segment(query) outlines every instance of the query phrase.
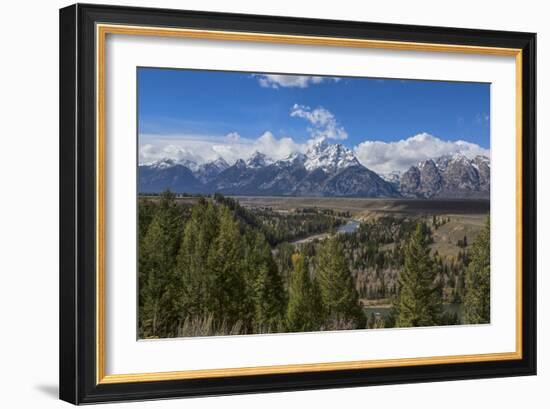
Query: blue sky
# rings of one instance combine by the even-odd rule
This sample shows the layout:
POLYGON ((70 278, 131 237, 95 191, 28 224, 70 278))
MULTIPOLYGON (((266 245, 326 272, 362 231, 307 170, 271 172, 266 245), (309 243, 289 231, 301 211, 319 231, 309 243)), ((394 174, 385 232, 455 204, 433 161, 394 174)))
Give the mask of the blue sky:
MULTIPOLYGON (((257 142, 263 136, 275 151, 274 156, 286 154, 288 150, 303 150, 312 139, 323 137, 357 151, 362 146, 368 145, 370 155, 374 145, 365 142, 377 142, 377 150, 384 146, 393 148, 417 135, 433 136, 423 143, 436 143, 448 150, 467 148, 471 155, 488 150, 490 137, 490 84, 367 78, 292 76, 235 72, 172 69, 138 68, 138 119, 140 148, 149 149, 150 157, 174 154, 181 159, 186 155, 199 161, 211 160, 216 154, 230 160, 249 155, 253 145, 261 150, 263 142, 257 142), (201 139, 207 144, 231 145, 214 151, 200 144, 201 139), (280 153, 275 145, 285 144, 280 153), (455 145, 458 140, 468 144, 455 145)), ((147 161, 148 155, 146 151, 140 160, 147 161)), ((439 148, 433 152, 439 154, 439 148)))

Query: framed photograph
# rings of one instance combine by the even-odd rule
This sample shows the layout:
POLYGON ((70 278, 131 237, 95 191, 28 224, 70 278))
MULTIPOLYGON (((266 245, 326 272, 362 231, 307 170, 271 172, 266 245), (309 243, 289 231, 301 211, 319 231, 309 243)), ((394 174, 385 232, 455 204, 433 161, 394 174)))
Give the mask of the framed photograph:
POLYGON ((536 374, 535 34, 527 33, 75 4, 60 11, 60 399, 77 404, 112 401, 295 390, 536 374))

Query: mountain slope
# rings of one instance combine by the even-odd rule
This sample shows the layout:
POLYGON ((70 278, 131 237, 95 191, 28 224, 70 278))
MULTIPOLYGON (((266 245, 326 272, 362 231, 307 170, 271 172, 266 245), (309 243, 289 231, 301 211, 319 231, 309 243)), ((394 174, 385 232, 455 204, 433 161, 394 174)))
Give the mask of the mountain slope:
POLYGON ((418 166, 413 166, 403 173, 400 179, 400 193, 407 197, 430 198, 434 197, 443 198, 489 198, 490 192, 490 163, 488 158, 484 156, 478 156, 473 159, 469 159, 463 155, 457 154, 452 156, 443 156, 434 160, 430 159, 419 163, 418 166))
POLYGON ((400 195, 397 189, 390 183, 381 178, 378 174, 361 165, 357 165, 348 167, 328 179, 324 186, 323 190, 324 196, 357 197, 370 197, 374 198, 389 197, 399 197, 400 195))
POLYGON ((202 183, 206 184, 213 180, 215 177, 225 170, 230 166, 224 159, 220 157, 214 161, 199 165, 194 173, 194 174, 202 183))
POLYGON ((159 193, 168 189, 176 193, 199 193, 204 191, 204 185, 198 180, 190 169, 185 166, 178 164, 174 164, 170 166, 138 166, 139 190, 140 193, 159 193))

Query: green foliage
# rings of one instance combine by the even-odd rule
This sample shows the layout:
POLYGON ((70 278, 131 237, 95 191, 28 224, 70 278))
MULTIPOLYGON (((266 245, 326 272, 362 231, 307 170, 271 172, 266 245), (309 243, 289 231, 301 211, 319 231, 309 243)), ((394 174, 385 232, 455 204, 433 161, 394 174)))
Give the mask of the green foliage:
POLYGON ((248 298, 252 306, 252 317, 253 327, 250 332, 257 333, 275 332, 281 330, 284 320, 284 314, 287 301, 283 282, 276 264, 272 256, 270 248, 263 235, 255 232, 250 235, 250 242, 247 253, 245 257, 245 265, 247 269, 246 276, 248 292, 248 298))
POLYGON ((140 244, 143 240, 153 219, 156 207, 152 201, 146 199, 139 202, 138 211, 138 240, 140 244))
POLYGON ((438 324, 442 308, 440 288, 436 282, 436 270, 433 259, 430 254, 429 239, 426 224, 418 222, 415 231, 411 236, 405 246, 405 252, 404 265, 399 278, 399 295, 397 299, 395 325, 399 327, 430 326, 438 324))
POLYGON ((464 301, 464 321, 469 324, 490 323, 490 222, 487 218, 484 228, 472 244, 470 254, 470 262, 466 270, 466 277, 465 281, 466 289, 466 295, 464 301))
POLYGON ((285 242, 277 246, 275 250, 275 260, 279 271, 284 283, 285 287, 288 287, 289 282, 291 273, 293 269, 292 256, 295 251, 295 247, 290 244, 285 242))
POLYGON ((159 204, 141 243, 139 255, 139 293, 140 311, 139 318, 141 335, 145 337, 155 337, 164 334, 175 334, 178 322, 178 312, 174 300, 178 298, 180 287, 177 283, 175 272, 176 258, 182 231, 182 212, 175 203, 173 194, 166 192, 161 196, 159 204))
POLYGON ((319 283, 323 304, 329 319, 333 323, 343 324, 355 328, 364 328, 366 323, 366 318, 359 301, 353 278, 347 264, 342 247, 336 236, 332 236, 324 241, 320 247, 316 265, 317 269, 317 278, 319 283))
POLYGON ((489 322, 489 225, 471 244, 465 236, 457 255, 431 254, 432 230, 449 222, 449 218, 432 216, 416 218, 386 216, 361 223, 355 232, 335 235, 333 230, 351 215, 327 209, 305 208, 282 212, 266 208, 243 208, 236 199, 215 195, 211 197, 185 197, 166 192, 161 195, 140 198, 138 211, 139 279, 139 336, 143 338, 242 334, 414 326, 452 325, 460 322, 463 310, 466 323, 489 322), (380 300, 379 305, 394 304, 390 314, 370 314, 367 321, 360 298, 380 300), (448 313, 442 313, 442 301, 459 304, 465 302, 464 308, 454 308, 448 313), (296 243, 291 241, 319 233, 328 233, 332 235, 296 243))
POLYGON ((240 319, 245 317, 247 312, 245 300, 246 290, 244 276, 243 244, 239 230, 239 226, 228 208, 222 206, 219 210, 219 231, 217 236, 211 244, 206 265, 208 273, 212 275, 211 303, 210 308, 217 320, 225 321, 232 325, 240 319))
POLYGON ((238 216, 245 214, 237 203, 229 201, 230 207, 221 197, 216 201, 201 197, 192 208, 177 204, 175 196, 167 191, 156 201, 143 200, 139 218, 147 229, 139 243, 140 286, 139 307, 140 337, 171 337, 178 336, 273 332, 284 330, 285 313, 287 300, 284 285, 270 248, 263 234, 253 229, 238 216))
POLYGON ((287 330, 292 332, 315 331, 320 330, 324 322, 324 310, 319 287, 315 279, 310 278, 309 265, 307 258, 299 254, 294 254, 293 259, 294 269, 291 275, 289 287, 289 299, 287 313, 287 330))
POLYGON ((290 213, 283 213, 274 211, 270 208, 263 207, 252 210, 243 207, 239 205, 238 201, 232 198, 225 197, 220 194, 215 194, 213 200, 218 203, 228 207, 240 222, 243 228, 249 228, 261 232, 272 247, 282 243, 292 241, 318 233, 326 232, 335 228, 342 224, 342 218, 346 213, 336 213, 329 209, 320 209, 312 208, 298 209, 294 212, 290 213))
POLYGON ((209 272, 207 263, 211 245, 218 234, 219 228, 219 220, 218 211, 212 203, 205 200, 200 200, 197 205, 193 207, 190 218, 185 225, 182 241, 177 260, 177 270, 182 291, 179 301, 181 320, 185 320, 188 316, 205 316, 212 311, 211 307, 213 300, 214 277, 209 272))

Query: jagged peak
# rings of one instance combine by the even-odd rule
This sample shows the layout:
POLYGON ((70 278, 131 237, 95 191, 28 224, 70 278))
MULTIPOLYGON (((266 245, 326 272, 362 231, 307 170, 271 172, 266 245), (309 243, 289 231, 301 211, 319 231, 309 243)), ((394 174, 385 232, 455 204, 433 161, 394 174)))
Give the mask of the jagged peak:
POLYGON ((305 154, 300 152, 293 152, 286 157, 275 162, 276 164, 297 163, 295 162, 304 163, 307 158, 305 154))
POLYGON ((225 159, 222 157, 220 156, 214 160, 209 163, 214 164, 222 167, 229 167, 229 165, 225 159))
POLYGON ((419 163, 417 167, 421 170, 425 168, 426 166, 437 167, 437 166, 434 160, 430 158, 420 162, 419 163))
POLYGON ((153 168, 160 169, 165 169, 170 168, 176 166, 184 166, 193 171, 197 170, 199 165, 195 162, 187 159, 178 160, 170 158, 163 158, 145 165, 153 168))
POLYGON ((199 166, 199 169, 215 168, 218 169, 223 170, 229 167, 230 165, 220 156, 213 160, 204 163, 199 166))
POLYGON ((479 162, 484 162, 490 165, 490 158, 488 156, 484 155, 476 155, 473 160, 479 162))
POLYGON ((273 163, 273 161, 263 153, 260 152, 256 150, 248 159, 246 162, 247 167, 257 168, 266 166, 272 163, 273 163))
POLYGON ((307 150, 306 155, 305 168, 311 171, 320 168, 329 173, 336 172, 351 166, 361 166, 353 151, 341 144, 330 144, 324 139, 320 139, 307 150))
POLYGON ((163 158, 152 162, 145 165, 155 168, 159 169, 171 167, 176 165, 176 163, 174 159, 167 158, 163 158))
POLYGON ((238 159, 234 164, 233 166, 240 167, 246 167, 246 162, 242 159, 238 159))

